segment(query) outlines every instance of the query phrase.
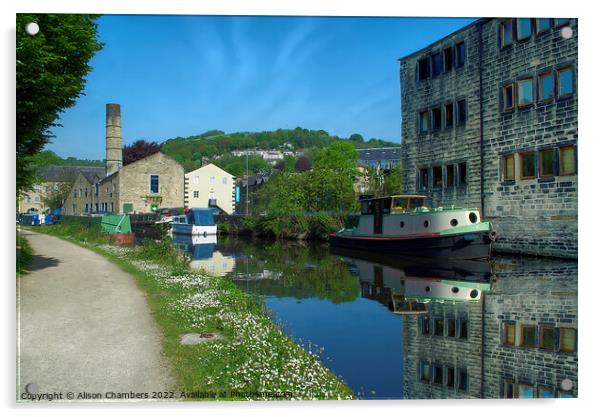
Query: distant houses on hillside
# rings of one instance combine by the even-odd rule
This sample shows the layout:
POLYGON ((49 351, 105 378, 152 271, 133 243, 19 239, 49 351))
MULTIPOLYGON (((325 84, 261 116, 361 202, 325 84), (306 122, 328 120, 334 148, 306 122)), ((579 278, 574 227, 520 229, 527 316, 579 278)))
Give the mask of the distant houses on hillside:
POLYGON ((270 150, 235 150, 231 152, 232 155, 237 157, 249 155, 259 156, 265 160, 272 165, 275 165, 279 160, 283 160, 285 156, 297 157, 301 155, 301 152, 288 151, 270 150))

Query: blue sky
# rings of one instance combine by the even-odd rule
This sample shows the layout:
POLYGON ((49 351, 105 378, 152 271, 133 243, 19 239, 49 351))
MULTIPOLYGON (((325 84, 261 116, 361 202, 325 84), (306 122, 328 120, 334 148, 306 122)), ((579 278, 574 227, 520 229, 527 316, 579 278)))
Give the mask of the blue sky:
POLYGON ((161 142, 171 137, 191 135, 218 128, 227 132, 268 130, 301 127, 324 130, 343 137, 359 132, 367 139, 374 137, 400 142, 399 58, 421 48, 469 23, 475 19, 445 18, 349 18, 323 17, 280 17, 105 15, 99 19, 99 36, 105 47, 91 61, 93 71, 89 74, 84 96, 61 116, 62 127, 54 128, 55 139, 47 147, 60 155, 94 159, 104 159, 105 103, 121 103, 124 145, 142 139, 161 142))

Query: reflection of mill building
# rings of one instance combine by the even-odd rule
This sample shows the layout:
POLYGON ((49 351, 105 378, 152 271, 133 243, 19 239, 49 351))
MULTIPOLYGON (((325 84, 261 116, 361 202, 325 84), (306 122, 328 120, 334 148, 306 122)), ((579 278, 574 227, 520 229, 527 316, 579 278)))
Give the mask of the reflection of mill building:
POLYGON ((577 258, 577 75, 577 19, 485 19, 479 20, 400 60, 403 186, 405 192, 427 194, 434 206, 458 205, 481 208, 482 217, 493 221, 500 237, 496 245, 497 250, 577 258))
POLYGON ((431 303, 428 316, 407 316, 403 324, 404 364, 404 398, 488 398, 570 396, 577 396, 577 264, 557 262, 552 263, 530 260, 521 262, 505 261, 504 268, 498 268, 496 282, 479 303, 431 303))

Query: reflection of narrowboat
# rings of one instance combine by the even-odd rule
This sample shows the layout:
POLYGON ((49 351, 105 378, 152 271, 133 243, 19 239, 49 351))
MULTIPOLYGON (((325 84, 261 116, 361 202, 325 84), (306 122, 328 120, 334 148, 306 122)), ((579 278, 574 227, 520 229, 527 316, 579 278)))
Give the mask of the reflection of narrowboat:
POLYGON ((190 268, 196 271, 204 271, 216 276, 223 276, 233 270, 235 265, 235 259, 231 256, 224 255, 221 251, 217 250, 217 235, 211 235, 204 236, 196 235, 183 235, 175 234, 173 242, 174 246, 178 249, 189 253, 191 257, 190 268))
POLYGON ((217 226, 214 221, 212 209, 196 208, 190 208, 184 215, 174 216, 171 225, 171 230, 174 234, 195 235, 217 235, 217 226))
POLYGON ((375 300, 387 306, 394 312, 400 314, 418 314, 427 312, 429 302, 447 302, 458 303, 479 301, 484 293, 490 289, 491 267, 488 262, 476 261, 456 261, 440 260, 433 263, 412 263, 407 260, 400 263, 396 257, 390 257, 388 261, 384 255, 380 256, 378 261, 369 260, 368 253, 361 257, 351 257, 348 251, 332 251, 335 253, 344 256, 359 276, 362 297, 375 300), (469 270, 474 267, 475 271, 469 270))
POLYGON ((453 208, 426 208, 426 196, 414 195, 399 195, 387 197, 360 199, 361 213, 357 227, 344 229, 329 236, 330 246, 366 250, 408 256, 454 259, 474 259, 489 258, 495 234, 489 221, 481 221, 479 209, 453 208))

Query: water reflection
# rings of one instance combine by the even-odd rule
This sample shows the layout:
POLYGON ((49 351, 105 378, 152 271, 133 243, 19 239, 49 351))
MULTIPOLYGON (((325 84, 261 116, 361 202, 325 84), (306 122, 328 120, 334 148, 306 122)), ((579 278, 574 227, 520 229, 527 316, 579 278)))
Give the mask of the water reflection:
POLYGON ((499 257, 493 263, 468 261, 452 262, 435 262, 340 250, 331 252, 327 245, 272 242, 232 239, 193 241, 189 238, 176 240, 176 246, 191 253, 193 267, 229 277, 245 290, 265 296, 266 305, 285 332, 307 348, 311 342, 324 348, 323 363, 344 379, 361 398, 455 398, 564 397, 577 395, 577 264, 573 262, 499 257))
POLYGON ((176 248, 188 253, 191 257, 190 268, 196 271, 205 271, 217 276, 223 276, 232 271, 235 265, 235 260, 233 256, 223 253, 217 249, 217 236, 213 235, 203 236, 178 235, 176 234, 173 241, 176 248))

